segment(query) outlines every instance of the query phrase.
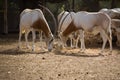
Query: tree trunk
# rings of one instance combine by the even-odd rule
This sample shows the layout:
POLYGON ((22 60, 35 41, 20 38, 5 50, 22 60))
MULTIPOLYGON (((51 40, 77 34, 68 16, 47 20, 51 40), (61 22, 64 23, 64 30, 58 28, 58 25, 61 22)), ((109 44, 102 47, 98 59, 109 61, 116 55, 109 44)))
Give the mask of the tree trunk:
POLYGON ((72 0, 72 11, 74 11, 74 5, 75 7, 74 3, 75 5, 75 0, 72 0))
POLYGON ((118 0, 111 0, 111 8, 116 8, 116 1, 118 0))
POLYGON ((7 0, 5 0, 4 5, 4 25, 3 32, 4 34, 8 34, 8 29, 7 16, 7 0))
POLYGON ((99 2, 99 0, 83 0, 83 1, 85 5, 86 8, 87 6, 88 11, 99 11, 100 7, 99 2))

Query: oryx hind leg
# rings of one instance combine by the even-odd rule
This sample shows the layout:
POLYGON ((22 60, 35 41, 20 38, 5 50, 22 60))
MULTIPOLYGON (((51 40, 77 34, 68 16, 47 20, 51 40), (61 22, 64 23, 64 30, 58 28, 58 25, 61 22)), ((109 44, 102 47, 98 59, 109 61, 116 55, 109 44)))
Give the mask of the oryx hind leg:
POLYGON ((30 47, 28 43, 28 35, 30 31, 31 30, 26 30, 25 32, 25 36, 26 46, 28 50, 30 47))
POLYGON ((102 29, 100 33, 103 40, 102 52, 104 50, 107 40, 109 41, 110 49, 111 52, 112 50, 112 39, 111 32, 108 33, 103 30, 102 29))
POLYGON ((110 51, 111 53, 112 51, 112 33, 110 28, 108 32, 106 32, 107 41, 108 40, 109 41, 110 51))
POLYGON ((107 41, 107 38, 105 33, 102 29, 100 33, 100 34, 102 38, 103 42, 101 53, 103 52, 107 41))

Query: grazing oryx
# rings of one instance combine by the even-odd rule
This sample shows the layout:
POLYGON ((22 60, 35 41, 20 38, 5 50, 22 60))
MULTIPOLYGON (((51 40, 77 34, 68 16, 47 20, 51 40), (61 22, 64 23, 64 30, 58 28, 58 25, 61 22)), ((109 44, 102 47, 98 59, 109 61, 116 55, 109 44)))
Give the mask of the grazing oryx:
POLYGON ((120 20, 118 19, 112 19, 112 28, 116 30, 115 31, 117 36, 117 44, 116 42, 117 46, 120 46, 120 20))
POLYGON ((25 11, 24 9, 20 15, 20 22, 19 27, 20 25, 19 40, 19 47, 18 45, 19 49, 21 45, 20 43, 21 41, 21 37, 24 32, 25 34, 26 44, 28 47, 28 42, 27 37, 29 32, 32 31, 33 40, 32 47, 33 52, 34 50, 34 42, 36 37, 35 32, 36 31, 43 31, 46 37, 46 45, 48 46, 48 50, 51 51, 52 49, 53 35, 45 18, 41 10, 39 9, 32 9, 34 10, 30 9, 25 9, 25 11))
POLYGON ((58 16, 58 29, 59 37, 62 39, 64 40, 62 40, 63 42, 62 46, 66 46, 66 42, 68 37, 69 37, 70 39, 70 43, 71 45, 69 46, 73 47, 73 43, 75 43, 74 46, 75 47, 77 48, 78 46, 78 41, 80 36, 77 36, 81 33, 80 32, 79 30, 68 35, 69 36, 65 38, 67 39, 65 39, 61 38, 63 36, 61 35, 62 33, 68 26, 71 22, 72 20, 72 15, 76 15, 75 14, 74 12, 70 12, 65 11, 61 12, 58 16), (73 41, 73 42, 72 43, 72 41, 73 41))
MULTIPOLYGON (((112 51, 112 43, 111 28, 111 20, 109 16, 103 13, 99 12, 93 13, 82 11, 80 12, 78 12, 74 15, 72 15, 72 20, 71 22, 67 27, 62 33, 62 39, 63 41, 66 37, 68 35, 74 31, 78 30, 81 29, 79 30, 90 31, 98 31, 100 33, 103 40, 102 52, 104 50, 107 40, 109 41, 110 47, 110 51, 112 51)), ((81 45, 82 43, 83 47, 85 46, 84 41, 84 34, 82 34, 81 41, 82 39, 81 45)))
MULTIPOLYGON (((72 21, 71 17, 72 18, 69 12, 65 11, 61 12, 58 16, 58 34, 61 40, 62 38, 61 37, 63 36, 59 35, 64 31, 71 22, 72 21)), ((68 46, 66 44, 67 38, 66 40, 62 40, 63 42, 62 46, 63 45, 64 46, 68 46)), ((69 36, 71 41, 71 45, 72 47, 72 40, 71 40, 72 38, 70 34, 69 36)), ((70 13, 73 14, 74 14, 74 12, 70 13)))

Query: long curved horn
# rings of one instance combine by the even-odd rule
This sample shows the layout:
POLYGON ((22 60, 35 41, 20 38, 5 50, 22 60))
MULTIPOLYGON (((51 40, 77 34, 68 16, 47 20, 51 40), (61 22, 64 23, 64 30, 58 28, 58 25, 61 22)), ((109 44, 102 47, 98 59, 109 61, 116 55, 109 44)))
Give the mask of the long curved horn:
POLYGON ((55 25, 53 26, 55 26, 55 30, 54 35, 56 34, 57 30, 57 23, 55 18, 53 14, 48 8, 43 6, 39 4, 37 5, 41 7, 44 9, 49 12, 53 19, 55 25))
POLYGON ((70 13, 70 11, 63 19, 59 27, 60 31, 58 32, 61 32, 61 28, 65 20, 68 16, 70 13))

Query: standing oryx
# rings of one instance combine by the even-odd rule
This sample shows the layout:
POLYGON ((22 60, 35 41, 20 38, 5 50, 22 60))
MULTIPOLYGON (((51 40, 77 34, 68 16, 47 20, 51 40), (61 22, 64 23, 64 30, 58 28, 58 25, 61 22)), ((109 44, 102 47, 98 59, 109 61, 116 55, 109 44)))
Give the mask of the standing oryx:
MULTIPOLYGON (((102 51, 104 50, 107 40, 109 41, 110 47, 110 51, 112 51, 112 43, 111 28, 111 20, 109 16, 103 13, 99 12, 93 13, 82 11, 80 12, 79 12, 73 14, 69 14, 73 17, 71 17, 71 21, 69 25, 66 26, 68 27, 64 29, 60 34, 62 40, 64 41, 69 34, 80 29, 81 30, 88 31, 92 32, 90 31, 95 31, 97 30, 100 34, 103 40, 102 51)), ((84 35, 82 32, 81 43, 83 46, 83 50, 85 46, 84 41, 84 35)))
POLYGON ((36 37, 35 32, 36 31, 43 31, 46 37, 46 45, 48 46, 48 50, 51 51, 52 50, 53 36, 53 35, 45 18, 44 15, 40 9, 32 9, 34 10, 30 9, 25 9, 25 11, 24 9, 20 15, 20 23, 19 27, 20 25, 19 40, 19 49, 21 45, 20 43, 21 41, 21 37, 24 32, 25 34, 26 43, 27 47, 28 45, 27 37, 29 32, 32 31, 33 41, 32 45, 32 49, 34 52, 34 42, 36 37))
POLYGON ((70 40, 70 45, 72 48, 74 43, 74 47, 78 48, 76 47, 78 47, 78 42, 80 35, 79 36, 80 32, 82 35, 81 30, 79 31, 80 30, 73 32, 66 37, 65 39, 61 38, 62 37, 61 33, 66 29, 71 22, 72 20, 72 15, 76 15, 75 14, 74 12, 70 12, 65 11, 61 12, 58 16, 58 29, 59 37, 62 39, 63 43, 63 44, 61 45, 66 46, 66 42, 69 36, 70 40))

